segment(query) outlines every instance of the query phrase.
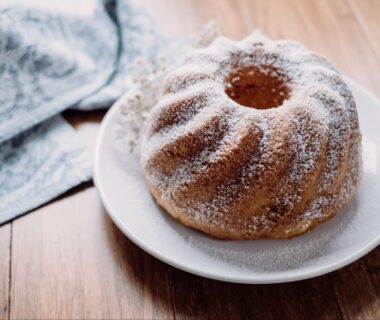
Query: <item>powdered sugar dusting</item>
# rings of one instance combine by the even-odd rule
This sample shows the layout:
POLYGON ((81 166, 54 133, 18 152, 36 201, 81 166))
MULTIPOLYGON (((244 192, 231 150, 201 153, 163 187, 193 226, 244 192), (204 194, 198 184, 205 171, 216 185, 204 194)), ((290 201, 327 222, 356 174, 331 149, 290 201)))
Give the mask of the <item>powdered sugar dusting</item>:
MULTIPOLYGON (((275 231, 292 211, 297 209, 310 188, 317 184, 316 194, 305 211, 298 214, 285 232, 291 232, 292 228, 306 229, 312 221, 321 221, 343 206, 353 193, 359 177, 357 150, 356 146, 360 143, 360 134, 357 128, 357 117, 352 97, 338 73, 325 59, 292 41, 273 41, 256 32, 239 43, 223 37, 217 38, 209 47, 195 50, 185 61, 183 65, 166 75, 163 97, 152 111, 146 137, 143 145, 142 162, 149 183, 157 190, 163 204, 168 203, 196 221, 224 230, 239 228, 248 235, 258 232, 268 235, 275 231), (227 78, 232 71, 245 67, 257 67, 264 74, 270 72, 271 76, 285 79, 292 95, 279 108, 263 110, 242 107, 228 97, 225 91, 227 78), (265 189, 271 178, 271 171, 280 170, 282 177, 272 192, 273 196, 263 214, 254 215, 248 218, 235 217, 240 204, 247 206, 247 194, 251 195, 251 202, 256 202, 255 194, 265 189), (290 140, 290 150, 281 149, 289 140, 279 140, 280 131, 273 135, 279 127, 293 132, 285 138, 290 140), (242 142, 245 135, 250 135, 251 152, 234 151, 236 147, 247 148, 242 142), (230 154, 239 154, 243 162, 235 168, 230 162, 230 154), (292 159, 287 168, 281 162, 281 152, 289 153, 292 159), (218 166, 225 172, 223 177, 217 175, 218 166), (200 182, 203 187, 201 194, 196 190, 200 182), (357 174, 351 179, 345 177, 353 172, 357 174)), ((240 80, 233 78, 231 82, 240 80)))
POLYGON ((259 271, 266 272, 292 270, 301 267, 311 266, 314 260, 317 259, 333 249, 337 249, 342 243, 335 243, 334 240, 338 235, 344 231, 347 233, 347 229, 354 213, 354 208, 352 205, 344 210, 345 218, 338 217, 339 221, 335 222, 334 228, 329 226, 327 232, 322 232, 319 237, 315 237, 302 241, 295 242, 291 240, 285 241, 277 241, 275 245, 265 248, 257 250, 252 250, 248 248, 245 250, 240 250, 228 249, 228 243, 225 248, 219 246, 215 246, 199 239, 191 236, 187 238, 189 245, 195 247, 206 255, 212 256, 215 260, 222 264, 227 264, 248 271, 259 271))
MULTIPOLYGON (((202 48, 209 45, 220 33, 219 27, 215 21, 212 20, 207 23, 202 31, 200 35, 195 36, 192 42, 186 43, 182 41, 176 45, 167 45, 166 52, 163 52, 157 57, 155 65, 140 57, 135 58, 135 60, 128 63, 128 81, 130 89, 120 99, 118 120, 115 127, 115 139, 118 150, 122 153, 132 153, 139 149, 141 141, 142 131, 145 126, 147 115, 152 108, 158 101, 161 95, 162 83, 163 79, 167 74, 171 70, 182 63, 186 56, 190 48, 202 48)), ((146 23, 141 21, 141 27, 146 27, 146 23)))

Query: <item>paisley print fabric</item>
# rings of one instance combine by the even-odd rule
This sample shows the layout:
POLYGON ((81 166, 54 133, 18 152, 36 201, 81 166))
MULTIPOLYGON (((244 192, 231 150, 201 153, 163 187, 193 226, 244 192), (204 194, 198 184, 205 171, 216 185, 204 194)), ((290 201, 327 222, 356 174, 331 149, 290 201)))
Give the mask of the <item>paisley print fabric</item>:
POLYGON ((53 11, 21 6, 7 7, 0 8, 0 143, 21 131, 29 128, 75 104, 101 87, 114 71, 114 64, 117 57, 117 41, 116 27, 100 4, 95 7, 95 13, 91 16, 67 16, 53 11))
POLYGON ((91 159, 79 141, 74 131, 61 116, 57 116, 21 133, 9 140, 0 144, 0 223, 3 223, 48 201, 80 183, 91 179, 92 170, 91 159))
MULTIPOLYGON (((44 7, 36 1, 15 0, 8 2, 0 2, 0 224, 43 204, 81 182, 91 179, 91 162, 73 129, 58 114, 68 108, 91 109, 101 107, 107 107, 128 88, 128 69, 137 58, 141 57, 153 66, 166 40, 156 32, 154 26, 145 13, 129 0, 81 0, 78 6, 87 6, 91 9, 80 12, 73 7, 68 10, 62 10, 51 5, 44 7)), ((58 4, 66 2, 52 1, 58 4)))

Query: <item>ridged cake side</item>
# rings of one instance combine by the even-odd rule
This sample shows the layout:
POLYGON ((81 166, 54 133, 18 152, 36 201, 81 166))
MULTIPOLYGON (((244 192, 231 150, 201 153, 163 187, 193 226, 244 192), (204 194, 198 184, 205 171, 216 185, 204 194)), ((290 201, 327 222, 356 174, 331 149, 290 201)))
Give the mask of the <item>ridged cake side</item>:
POLYGON ((323 58, 290 41, 274 41, 259 35, 253 35, 240 42, 234 42, 225 38, 218 38, 209 48, 196 50, 187 60, 185 64, 169 74, 166 78, 162 98, 151 112, 142 148, 141 159, 149 189, 158 202, 173 216, 185 224, 221 238, 239 239, 276 238, 287 238, 304 232, 335 215, 349 200, 353 195, 360 176, 360 135, 355 103, 349 89, 335 69, 323 58), (234 70, 249 66, 270 66, 285 75, 291 94, 278 108, 260 110, 239 105, 226 94, 226 78, 234 70))

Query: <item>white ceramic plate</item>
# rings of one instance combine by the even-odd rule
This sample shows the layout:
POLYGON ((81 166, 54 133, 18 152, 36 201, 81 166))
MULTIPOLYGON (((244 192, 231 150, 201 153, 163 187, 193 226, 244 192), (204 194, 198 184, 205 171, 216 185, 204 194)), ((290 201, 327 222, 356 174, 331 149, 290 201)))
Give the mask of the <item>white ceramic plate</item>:
POLYGON ((342 267, 358 259, 376 247, 380 241, 380 103, 366 90, 351 80, 347 80, 352 90, 357 104, 363 136, 363 177, 355 198, 344 210, 333 219, 304 235, 288 240, 226 241, 217 240, 180 224, 158 207, 146 189, 142 173, 136 156, 128 155, 121 156, 115 148, 114 135, 114 126, 121 100, 117 101, 106 116, 102 124, 96 152, 94 179, 100 196, 110 216, 123 233, 144 250, 161 260, 183 270, 206 277, 226 281, 242 283, 275 283, 299 280, 318 276, 342 267))

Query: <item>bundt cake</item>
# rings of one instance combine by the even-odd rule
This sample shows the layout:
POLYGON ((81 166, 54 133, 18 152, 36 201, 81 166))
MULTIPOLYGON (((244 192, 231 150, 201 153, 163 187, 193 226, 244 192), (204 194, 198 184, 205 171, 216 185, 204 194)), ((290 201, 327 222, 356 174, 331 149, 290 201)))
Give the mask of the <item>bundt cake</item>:
POLYGON ((274 41, 260 34, 255 33, 239 42, 219 36, 208 48, 195 49, 181 66, 168 74, 163 84, 162 96, 149 115, 142 146, 141 161, 148 188, 158 203, 182 223, 218 238, 228 239, 289 238, 303 233, 332 217, 348 202, 353 195, 360 176, 360 149, 361 139, 355 102, 348 87, 340 75, 326 59, 306 49, 296 42, 284 40, 274 41))

